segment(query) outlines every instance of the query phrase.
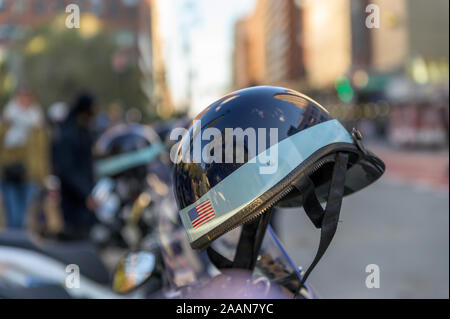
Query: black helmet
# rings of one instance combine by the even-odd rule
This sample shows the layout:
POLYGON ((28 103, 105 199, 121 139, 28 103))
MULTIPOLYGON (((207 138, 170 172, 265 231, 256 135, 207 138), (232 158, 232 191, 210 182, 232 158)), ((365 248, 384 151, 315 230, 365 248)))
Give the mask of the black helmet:
POLYGON ((115 176, 140 167, 144 167, 158 156, 164 149, 164 147, 158 136, 150 126, 135 124, 121 124, 111 128, 101 135, 95 145, 95 154, 100 159, 97 164, 97 173, 101 176, 115 176))
POLYGON ((261 86, 241 90, 230 94, 213 103, 196 117, 190 127, 189 131, 178 145, 177 163, 174 169, 174 188, 179 208, 179 213, 193 248, 207 248, 211 242, 224 233, 261 215, 274 205, 285 206, 303 206, 316 227, 328 232, 329 227, 322 227, 326 223, 337 224, 336 214, 339 214, 342 197, 357 191, 377 180, 384 173, 384 163, 362 146, 360 133, 355 129, 351 134, 319 104, 310 98, 296 91, 279 87, 261 86), (319 202, 328 200, 327 209, 323 210, 319 202), (194 149, 201 145, 203 157, 194 149), (211 143, 210 136, 220 140, 211 143), (233 154, 228 154, 231 146, 233 154), (253 145, 256 140, 258 148, 253 145))
POLYGON ((126 191, 121 192, 128 195, 123 198, 128 198, 132 200, 133 196, 140 193, 145 182, 149 172, 160 171, 159 169, 152 169, 152 166, 159 167, 159 159, 165 148, 158 136, 150 126, 135 124, 121 124, 111 128, 101 135, 95 146, 95 154, 98 159, 96 162, 96 171, 97 177, 109 177, 121 182, 119 183, 125 185, 126 191))

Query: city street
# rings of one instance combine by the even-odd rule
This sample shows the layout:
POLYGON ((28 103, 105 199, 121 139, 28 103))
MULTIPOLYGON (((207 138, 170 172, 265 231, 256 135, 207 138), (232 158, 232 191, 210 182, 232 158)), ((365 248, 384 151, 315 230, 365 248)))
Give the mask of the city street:
MULTIPOLYGON (((449 298, 449 192, 402 183, 389 177, 385 177, 361 192, 344 199, 341 215, 341 221, 334 239, 325 255, 310 276, 309 281, 323 298, 449 298), (380 269, 380 288, 367 289, 365 285, 366 276, 365 267, 369 264, 377 264, 380 269)), ((279 213, 283 240, 297 264, 307 267, 312 260, 319 242, 320 231, 315 229, 303 211, 288 210, 279 213)))
POLYGON ((378 179, 375 183, 343 199, 339 218, 331 217, 337 229, 334 239, 307 281, 320 299, 392 299, 449 298, 449 0, 354 1, 350 0, 112 0, 0 0, 0 299, 48 298, 161 298, 178 299, 209 298, 275 298, 260 287, 280 285, 295 294, 298 288, 289 280, 277 280, 288 275, 279 245, 252 245, 262 240, 261 229, 271 223, 294 263, 304 271, 310 266, 319 246, 322 224, 326 234, 330 224, 308 218, 303 208, 278 209, 272 199, 290 201, 320 211, 319 203, 309 203, 312 192, 342 194, 378 179), (196 254, 210 246, 231 260, 234 246, 224 238, 233 227, 237 231, 244 228, 233 263, 210 254, 196 254), (253 282, 233 270, 252 269, 257 259, 266 278, 253 282), (256 228, 242 226, 261 207, 265 222, 256 228), (311 179, 294 193, 290 180, 305 181, 311 179), (210 262, 227 271, 213 272, 210 262), (334 168, 328 157, 336 155, 334 168))

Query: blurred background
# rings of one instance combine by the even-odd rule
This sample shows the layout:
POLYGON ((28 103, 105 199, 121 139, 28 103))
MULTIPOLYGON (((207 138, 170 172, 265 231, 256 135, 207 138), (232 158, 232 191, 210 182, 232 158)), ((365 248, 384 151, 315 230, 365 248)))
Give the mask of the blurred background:
MULTIPOLYGON (((95 121, 95 132, 99 134, 116 123, 139 122, 157 127, 174 119, 194 116, 216 99, 233 90, 256 85, 275 85, 287 87, 307 94, 323 105, 349 128, 358 127, 370 149, 386 162, 387 172, 380 182, 345 200, 340 228, 331 248, 311 276, 311 282, 323 297, 364 298, 448 298, 449 266, 448 251, 449 200, 448 196, 449 174, 448 148, 449 142, 449 2, 445 0, 227 0, 0 0, 0 114, 6 114, 7 106, 17 93, 28 96, 43 112, 50 136, 53 122, 63 121, 67 109, 53 105, 69 105, 77 93, 87 89, 95 95, 98 109, 95 121), (379 289, 367 289, 365 285, 365 266, 373 263, 380 266, 381 282, 379 289), (79 6, 81 15, 80 28, 68 29, 66 6, 73 3, 79 6)), ((306 266, 312 261, 319 237, 303 215, 293 211, 280 213, 279 233, 297 263, 306 266)), ((5 214, 0 205, 0 227, 7 227, 5 214)))

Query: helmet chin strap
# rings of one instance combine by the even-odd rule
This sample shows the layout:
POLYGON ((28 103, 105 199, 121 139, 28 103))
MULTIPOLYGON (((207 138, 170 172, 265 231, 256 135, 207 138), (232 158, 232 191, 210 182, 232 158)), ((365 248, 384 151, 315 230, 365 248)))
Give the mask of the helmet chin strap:
MULTIPOLYGON (((348 153, 337 153, 331 180, 326 207, 324 211, 321 205, 315 194, 315 186, 309 177, 304 177, 294 182, 293 186, 303 194, 304 198, 304 202, 303 206, 308 216, 316 227, 321 229, 321 234, 319 246, 315 258, 304 274, 296 294, 297 295, 311 272, 320 260, 331 242, 333 238, 337 228, 342 201, 344 195, 345 175, 347 170, 348 158, 348 153)), ((272 211, 271 209, 253 221, 243 225, 233 262, 219 253, 210 246, 207 249, 207 253, 212 263, 219 269, 234 268, 253 270, 255 266, 258 255, 272 211)))
POLYGON ((315 186, 309 177, 303 179, 294 183, 294 187, 303 192, 305 200, 303 206, 306 213, 316 227, 321 229, 321 234, 319 246, 313 261, 302 277, 301 284, 298 289, 297 294, 307 279, 311 272, 324 254, 332 240, 336 231, 339 219, 342 201, 344 195, 345 177, 349 157, 347 153, 337 153, 329 189, 328 197, 325 210, 322 207, 314 192, 315 186))
POLYGON ((210 246, 207 249, 207 253, 212 263, 219 269, 231 268, 246 269, 251 271, 255 268, 256 262, 272 212, 271 208, 268 211, 250 222, 243 225, 238 244, 236 250, 234 260, 232 261, 221 255, 210 246))

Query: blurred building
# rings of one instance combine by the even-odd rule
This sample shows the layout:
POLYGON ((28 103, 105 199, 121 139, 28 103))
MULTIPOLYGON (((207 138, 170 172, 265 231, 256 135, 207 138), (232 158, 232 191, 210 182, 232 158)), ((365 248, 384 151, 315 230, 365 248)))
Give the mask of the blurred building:
MULTIPOLYGON (((408 25, 407 0, 390 1, 382 0, 374 0, 369 3, 377 5, 380 9, 380 27, 371 29, 365 28, 370 31, 371 58, 369 62, 370 67, 379 72, 387 72, 403 68, 408 56, 408 25)), ((356 25, 355 28, 361 28, 361 25, 356 25)), ((359 45, 354 40, 354 46, 359 45)))
POLYGON ((406 7, 407 13, 406 27, 408 31, 408 58, 406 62, 406 80, 390 86, 390 90, 396 98, 390 116, 389 136, 392 143, 403 146, 442 147, 448 147, 449 137, 448 133, 449 123, 449 41, 449 2, 445 0, 430 1, 426 3, 415 0, 409 0, 406 7))
POLYGON ((66 6, 70 4, 76 4, 80 7, 81 21, 80 32, 84 31, 87 27, 88 22, 94 22, 104 28, 114 31, 117 45, 117 51, 113 58, 113 68, 118 71, 125 66, 132 60, 138 60, 143 77, 142 87, 153 107, 171 113, 171 101, 165 78, 165 67, 161 51, 161 41, 159 35, 158 13, 155 1, 151 0, 24 0, 0 0, 0 48, 6 49, 22 36, 29 29, 50 21, 59 16, 66 16, 66 6), (84 17, 96 17, 89 19, 84 17))
POLYGON ((254 11, 250 16, 240 20, 235 27, 234 82, 236 88, 259 84, 281 85, 306 92, 329 105, 333 114, 351 125, 362 122, 379 136, 397 136, 400 144, 444 145, 448 125, 448 111, 449 1, 393 0, 258 0, 254 11), (388 124, 395 129, 388 134, 388 124))
POLYGON ((407 5, 405 0, 390 1, 386 0, 319 0, 315 1, 303 1, 304 29, 305 66, 308 76, 308 83, 311 87, 320 89, 333 86, 339 77, 356 74, 355 80, 363 83, 370 73, 394 72, 403 68, 408 57, 408 38, 407 5), (377 15, 379 27, 371 27, 368 23, 371 14, 377 15), (375 5, 378 11, 372 11, 370 5, 375 5))
POLYGON ((345 73, 351 65, 351 39, 350 6, 349 0, 258 0, 253 14, 249 17, 239 20, 235 27, 234 80, 235 87, 239 88, 259 83, 287 86, 299 89, 306 87, 311 88, 321 88, 333 85, 337 77, 345 73))
POLYGON ((251 16, 238 21, 235 28, 234 77, 234 83, 237 88, 265 83, 284 85, 298 81, 303 74, 302 64, 301 33, 300 23, 301 19, 300 11, 294 0, 258 0, 255 9, 251 16))
POLYGON ((351 53, 352 59, 350 67, 343 75, 349 77, 351 85, 355 91, 354 100, 358 104, 377 101, 386 99, 385 93, 392 78, 403 75, 409 54, 408 45, 407 0, 392 1, 378 0, 365 1, 350 0, 351 24, 351 53))
POLYGON ((301 40, 301 26, 300 28, 301 17, 299 9, 293 0, 265 0, 266 5, 261 9, 264 28, 264 39, 266 79, 272 83, 278 83, 295 81, 302 75, 302 71, 301 40))
POLYGON ((401 0, 392 1, 386 0, 365 0, 361 1, 355 0, 350 0, 350 6, 351 14, 352 62, 353 68, 361 67, 372 70, 376 72, 383 72, 397 70, 403 67, 408 57, 408 34, 407 11, 407 0, 401 0), (379 27, 368 27, 367 24, 371 14, 378 14, 379 27), (369 5, 374 5, 379 8, 377 12, 370 9, 369 5))
MULTIPOLYGON (((243 18, 236 23, 235 27, 234 40, 235 46, 233 58, 233 82, 235 87, 240 88, 245 87, 258 82, 258 77, 254 73, 250 65, 254 61, 252 57, 252 49, 250 33, 251 29, 250 25, 251 21, 251 18, 243 18)), ((259 62, 258 66, 261 68, 264 64, 259 62)))
POLYGON ((162 41, 160 36, 159 21, 159 17, 157 1, 153 0, 140 0, 139 17, 139 22, 138 45, 140 53, 139 65, 143 76, 142 82, 142 89, 154 107, 158 115, 164 118, 169 117, 174 111, 171 97, 166 79, 166 70, 165 63, 162 52, 162 41))
POLYGON ((253 83, 279 83, 306 78, 308 87, 321 89, 333 86, 337 78, 358 71, 377 74, 402 72, 411 57, 418 55, 427 59, 448 58, 448 42, 442 40, 448 38, 448 0, 437 0, 426 4, 419 0, 285 0, 258 0, 254 11, 251 16, 239 20, 235 27, 234 79, 237 88, 253 83), (373 12, 368 5, 375 5, 378 9, 379 27, 370 28, 367 24, 367 19, 373 12))
POLYGON ((304 61, 308 84, 312 88, 326 88, 332 86, 337 78, 345 73, 349 68, 351 64, 351 34, 350 11, 350 2, 347 0, 318 0, 316 1, 302 1, 302 12, 304 19, 303 25, 304 30, 303 44, 305 57, 304 61))
POLYGON ((437 0, 424 2, 419 0, 408 0, 407 5, 408 17, 407 24, 409 32, 409 50, 412 55, 420 55, 427 59, 441 59, 449 56, 449 0, 437 0))
POLYGON ((100 0, 0 0, 0 45, 5 46, 9 45, 24 33, 28 29, 48 21, 60 14, 65 14, 65 7, 70 4, 75 4, 79 5, 81 13, 89 13, 97 17, 102 23, 105 26, 121 32, 120 38, 124 42, 130 42, 134 40, 139 29, 138 19, 140 0, 110 0, 106 1, 100 0))
POLYGON ((440 0, 425 2, 418 0, 398 0, 394 1, 384 0, 351 0, 352 58, 352 73, 362 69, 369 77, 374 74, 379 83, 384 82, 377 76, 382 75, 390 77, 405 73, 406 69, 412 68, 413 81, 418 81, 423 84, 428 81, 434 82, 445 81, 445 72, 448 77, 449 35, 449 2, 445 0, 440 0), (369 4, 375 4, 379 9, 380 24, 379 28, 371 28, 365 27, 366 19, 369 14, 366 9, 369 4))

